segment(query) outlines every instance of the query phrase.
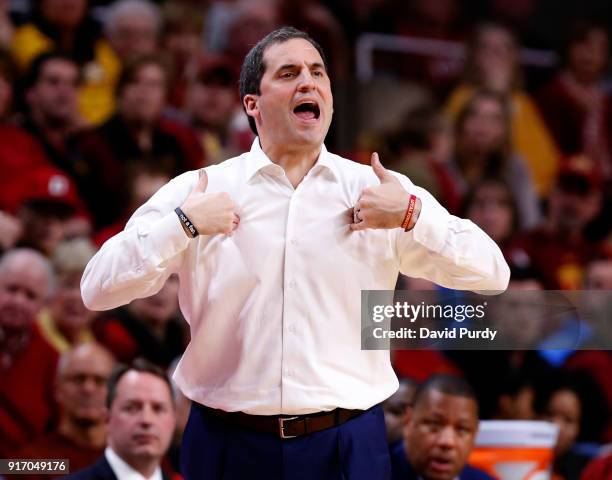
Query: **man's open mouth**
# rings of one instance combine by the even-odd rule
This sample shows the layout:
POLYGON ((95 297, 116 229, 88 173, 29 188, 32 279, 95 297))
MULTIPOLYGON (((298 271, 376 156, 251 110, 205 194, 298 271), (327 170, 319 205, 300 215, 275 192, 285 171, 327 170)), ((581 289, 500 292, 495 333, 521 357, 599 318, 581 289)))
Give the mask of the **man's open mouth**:
POLYGON ((295 115, 299 118, 303 120, 309 120, 318 119, 320 115, 320 111, 319 107, 316 102, 306 101, 296 106, 293 111, 295 115))
POLYGON ((429 464, 429 468, 438 471, 450 471, 453 467, 453 463, 450 458, 442 457, 436 457, 430 459, 429 464))

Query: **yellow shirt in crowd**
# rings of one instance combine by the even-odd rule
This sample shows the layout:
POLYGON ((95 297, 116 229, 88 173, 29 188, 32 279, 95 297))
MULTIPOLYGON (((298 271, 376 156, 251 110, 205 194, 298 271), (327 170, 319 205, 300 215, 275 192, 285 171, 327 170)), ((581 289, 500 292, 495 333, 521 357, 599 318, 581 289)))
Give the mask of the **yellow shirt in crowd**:
MULTIPOLYGON (((534 103, 526 93, 519 91, 514 91, 511 96, 511 106, 512 119, 511 124, 513 145, 516 152, 526 160, 537 194, 542 197, 548 194, 554 183, 557 173, 560 153, 555 143, 534 103)), ((474 87, 467 85, 460 85, 450 95, 445 110, 452 119, 456 118, 461 110, 476 91, 474 87)))
MULTIPOLYGON (((78 103, 80 112, 84 120, 92 125, 97 125, 108 119, 115 109, 114 91, 121 69, 121 62, 105 39, 99 39, 96 43, 94 49, 94 59, 81 67, 82 83, 79 90, 78 103)), ((15 32, 12 43, 11 52, 21 70, 25 71, 37 56, 54 48, 54 41, 41 32, 34 24, 28 23, 18 28, 15 32)))

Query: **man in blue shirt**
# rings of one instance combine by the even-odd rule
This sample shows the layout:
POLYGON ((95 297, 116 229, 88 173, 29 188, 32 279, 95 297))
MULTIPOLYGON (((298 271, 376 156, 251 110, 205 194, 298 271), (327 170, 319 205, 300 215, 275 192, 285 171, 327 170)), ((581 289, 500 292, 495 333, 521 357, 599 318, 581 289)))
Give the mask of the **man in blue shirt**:
POLYGON ((462 378, 447 375, 437 375, 425 382, 416 392, 412 407, 406 412, 404 431, 404 441, 396 445, 391 451, 392 467, 392 480, 493 480, 487 473, 466 464, 468 457, 473 447, 478 427, 478 402, 472 389, 462 378))

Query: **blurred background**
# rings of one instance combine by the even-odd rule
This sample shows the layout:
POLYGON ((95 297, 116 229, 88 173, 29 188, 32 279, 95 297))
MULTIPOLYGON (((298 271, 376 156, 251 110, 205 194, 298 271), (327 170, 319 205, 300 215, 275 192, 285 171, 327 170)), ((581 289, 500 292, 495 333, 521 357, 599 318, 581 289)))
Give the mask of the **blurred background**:
MULTIPOLYGON (((204 1, 192 0, 0 0, 0 251, 6 255, 23 246, 43 254, 47 269, 18 302, 14 284, 31 266, 32 259, 6 261, 0 271, 0 331, 10 331, 8 317, 21 310, 20 328, 28 333, 17 346, 0 350, 0 433, 0 457, 5 457, 57 428, 62 409, 55 393, 58 358, 82 342, 97 341, 120 362, 142 357, 166 368, 181 354, 189 338, 178 309, 178 280, 172 277, 158 295, 100 315, 86 310, 79 296, 79 280, 87 262, 104 241, 121 230, 134 210, 171 178, 183 172, 219 162, 248 150, 253 139, 238 96, 237 80, 243 56, 263 36, 278 26, 291 25, 309 32, 327 52, 336 112, 326 143, 329 150, 365 164, 375 150, 386 167, 405 174, 434 195, 450 212, 473 220, 499 244, 512 269, 511 289, 612 290, 612 79, 609 60, 612 1, 561 2, 553 0, 267 0, 204 1), (26 387, 20 379, 25 370, 41 380, 26 387), (37 412, 20 419, 14 412, 37 412), (30 351, 29 363, 16 360, 30 351)), ((612 440, 612 354, 607 351, 551 351, 531 345, 531 350, 508 352, 392 352, 398 376, 417 383, 436 373, 450 373, 467 378, 479 397, 482 418, 552 418, 570 429, 554 466, 560 478, 579 478, 580 470, 612 440), (560 389, 574 397, 558 411, 554 397, 560 389)), ((402 276, 397 288, 436 289, 437 285, 402 276)))

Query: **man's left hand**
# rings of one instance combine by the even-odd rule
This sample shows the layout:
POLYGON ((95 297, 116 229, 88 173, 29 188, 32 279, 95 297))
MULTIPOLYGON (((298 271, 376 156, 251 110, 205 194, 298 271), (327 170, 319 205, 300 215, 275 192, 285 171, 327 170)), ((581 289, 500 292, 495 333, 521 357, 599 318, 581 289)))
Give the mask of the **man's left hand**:
MULTIPOLYGON (((388 229, 401 227, 406 214, 410 195, 392 173, 383 167, 376 152, 371 156, 371 165, 374 172, 380 181, 379 185, 365 188, 354 208, 354 214, 353 223, 349 226, 353 231, 369 229, 388 229)), ((412 228, 420 212, 421 206, 421 200, 417 199, 413 216, 408 228, 412 228)))

